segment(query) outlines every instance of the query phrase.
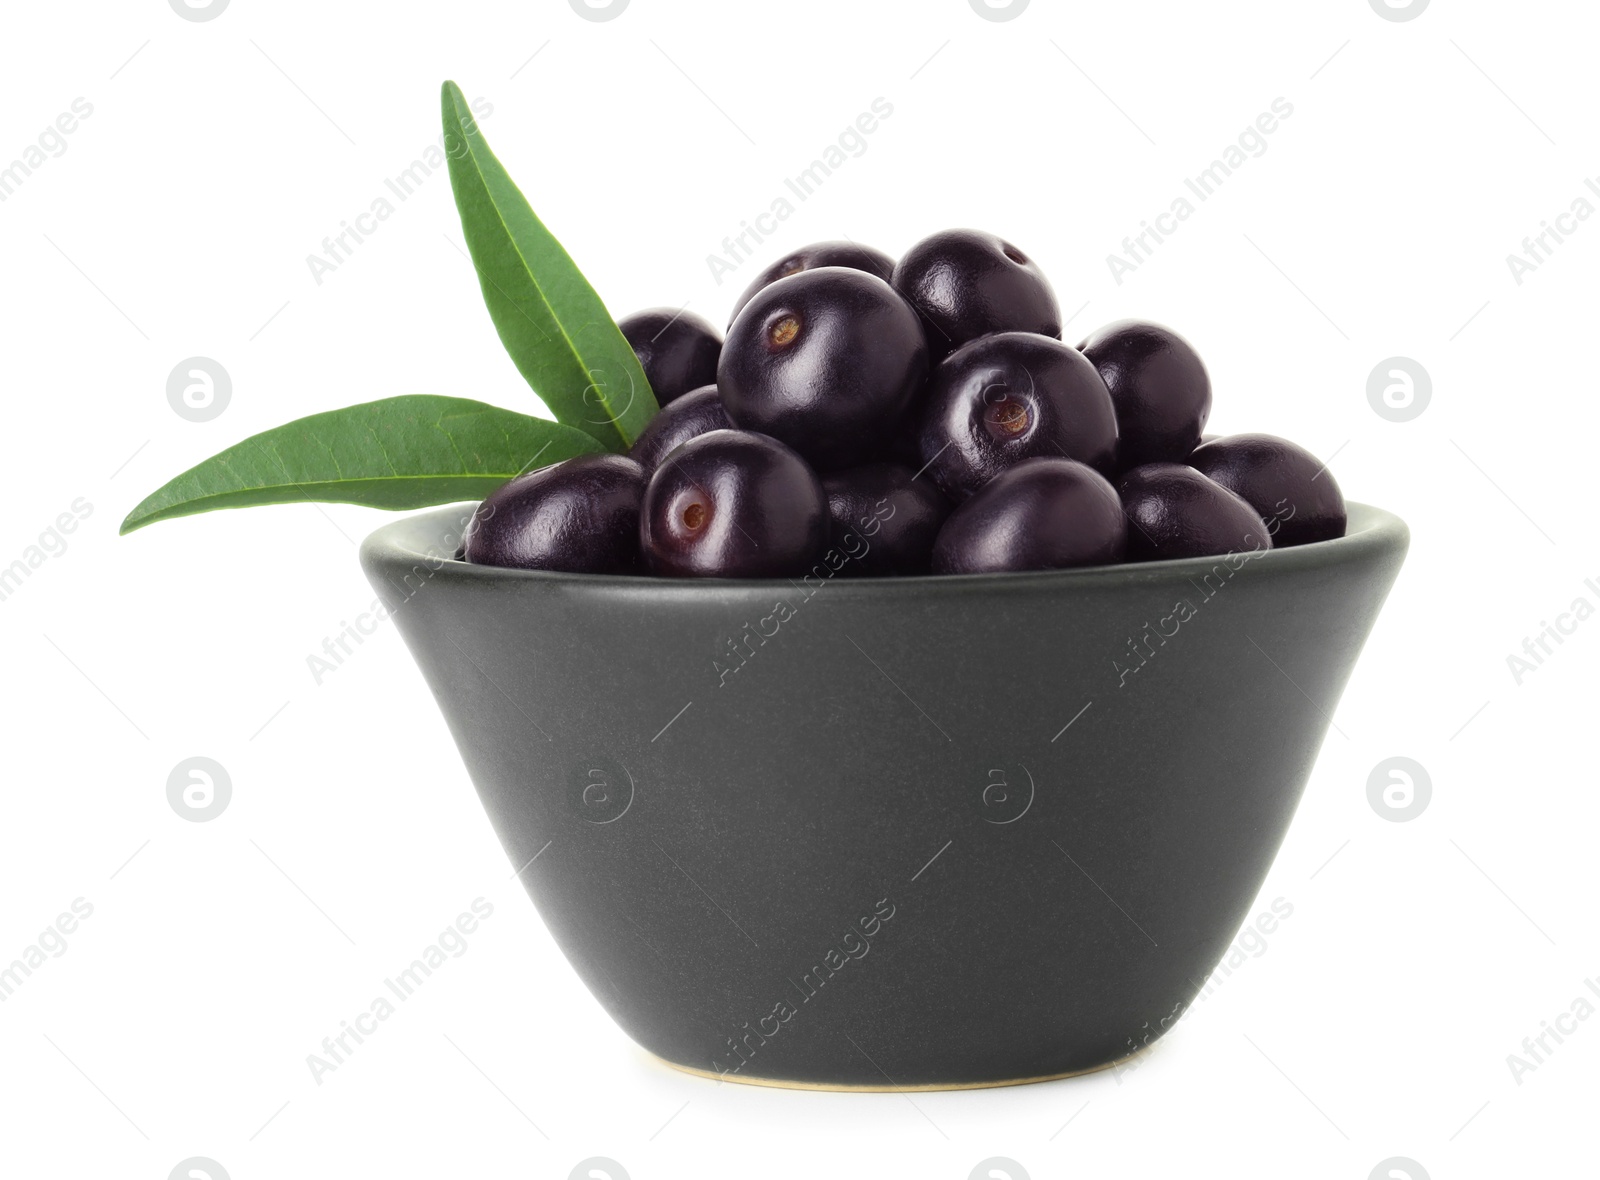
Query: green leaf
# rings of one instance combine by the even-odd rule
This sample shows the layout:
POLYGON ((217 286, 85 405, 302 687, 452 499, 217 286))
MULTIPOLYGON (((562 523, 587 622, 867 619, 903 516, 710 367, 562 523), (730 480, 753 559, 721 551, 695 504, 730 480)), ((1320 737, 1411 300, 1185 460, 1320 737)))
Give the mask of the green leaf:
MULTIPOLYGON (((448 81, 443 85, 442 106, 451 182, 463 229, 490 315, 513 362, 558 421, 588 433, 612 451, 624 450, 659 408, 639 362, 600 299, 558 241, 541 222, 489 148, 458 86, 448 81)), ((565 176, 581 175, 565 168, 565 176)))
POLYGON ((552 422, 466 399, 409 394, 308 416, 245 439, 174 478, 131 511, 118 530, 123 534, 156 521, 225 508, 316 501, 352 503, 387 509, 406 509, 480 498, 520 472, 582 454, 601 453, 603 448, 586 434, 552 422))

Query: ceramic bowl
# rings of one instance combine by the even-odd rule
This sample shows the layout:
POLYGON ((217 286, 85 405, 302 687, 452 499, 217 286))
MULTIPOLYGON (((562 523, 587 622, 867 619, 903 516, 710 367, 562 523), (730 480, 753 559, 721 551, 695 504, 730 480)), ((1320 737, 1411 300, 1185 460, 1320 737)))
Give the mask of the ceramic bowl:
MULTIPOLYGON (((635 1042, 677 1067, 734 1080, 803 1087, 901 1089, 1000 1085, 1070 1075, 1111 1064, 1142 1048, 1178 1020, 1245 920, 1289 825, 1348 676, 1405 557, 1408 529, 1387 511, 1352 503, 1345 538, 1257 554, 1026 574, 849 580, 821 566, 809 577, 771 581, 685 581, 504 570, 452 560, 467 508, 438 509, 385 525, 365 541, 361 559, 433 691, 498 836, 556 942, 600 1003, 635 1042)), ((532 1006, 529 1022, 562 1019, 532 1006)))

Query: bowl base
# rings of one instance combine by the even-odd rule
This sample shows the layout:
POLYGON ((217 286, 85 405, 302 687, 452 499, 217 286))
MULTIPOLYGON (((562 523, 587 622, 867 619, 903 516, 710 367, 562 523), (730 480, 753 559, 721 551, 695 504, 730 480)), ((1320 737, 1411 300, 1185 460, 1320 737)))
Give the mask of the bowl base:
POLYGON ((899 1093, 991 1089, 1054 1081, 1097 1073, 1133 1061, 1149 1051, 1148 1046, 1131 1054, 1089 1067, 1045 1075, 972 1082, 941 1082, 900 1085, 891 1083, 879 1084, 830 1083, 766 1077, 731 1072, 723 1073, 682 1064, 651 1054, 651 1058, 677 1071, 718 1082, 727 1081, 745 1085, 795 1090, 849 1093, 899 1093))

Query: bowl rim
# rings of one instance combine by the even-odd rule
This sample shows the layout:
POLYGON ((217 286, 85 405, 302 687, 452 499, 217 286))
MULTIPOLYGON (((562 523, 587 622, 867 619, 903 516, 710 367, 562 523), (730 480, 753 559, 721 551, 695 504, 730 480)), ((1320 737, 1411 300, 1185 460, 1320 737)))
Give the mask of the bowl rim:
POLYGON ((384 524, 366 536, 359 550, 362 563, 369 568, 430 565, 433 576, 589 589, 654 596, 665 593, 714 595, 734 591, 782 591, 796 589, 808 576, 837 586, 832 595, 879 597, 915 589, 924 592, 1021 589, 1048 586, 1063 589, 1121 581, 1135 584, 1185 578, 1247 552, 1249 567, 1285 573, 1335 567, 1386 551, 1406 551, 1410 529, 1400 517, 1380 507, 1349 501, 1347 532, 1339 538, 1258 552, 1245 551, 1199 557, 1038 571, 852 578, 810 572, 790 578, 746 579, 718 578, 667 578, 650 575, 592 574, 520 569, 473 564, 441 552, 440 542, 455 535, 445 522, 462 528, 476 504, 472 501, 420 511, 384 524))

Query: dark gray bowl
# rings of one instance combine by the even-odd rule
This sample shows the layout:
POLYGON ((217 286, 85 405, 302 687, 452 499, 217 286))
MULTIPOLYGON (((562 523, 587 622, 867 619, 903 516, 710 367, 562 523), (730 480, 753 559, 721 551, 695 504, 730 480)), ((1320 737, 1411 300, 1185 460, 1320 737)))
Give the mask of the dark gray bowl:
POLYGON ((909 579, 690 582, 501 570, 451 561, 464 510, 442 509, 387 524, 366 540, 361 558, 434 692, 501 841, 558 944, 602 1005, 637 1043, 674 1065, 749 1082, 845 1088, 949 1088, 1058 1077, 1107 1065, 1146 1045, 1176 1020, 1235 936, 1281 844, 1349 673, 1405 556, 1409 532, 1395 515, 1352 503, 1346 538, 1262 554, 1044 573, 909 579))

